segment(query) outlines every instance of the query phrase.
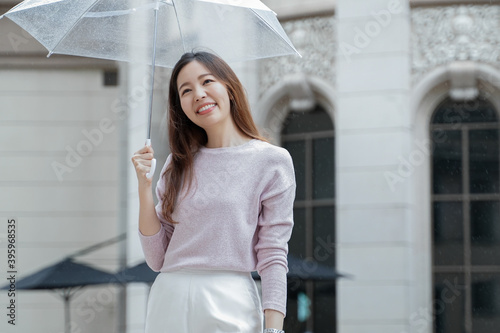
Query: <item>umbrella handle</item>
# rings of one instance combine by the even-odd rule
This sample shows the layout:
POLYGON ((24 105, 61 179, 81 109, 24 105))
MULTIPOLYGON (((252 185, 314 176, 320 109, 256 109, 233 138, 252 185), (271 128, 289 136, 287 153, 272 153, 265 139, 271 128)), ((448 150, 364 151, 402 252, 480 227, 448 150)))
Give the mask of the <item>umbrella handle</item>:
MULTIPOLYGON (((151 167, 150 172, 146 174, 146 177, 149 179, 151 179, 153 176, 155 172, 156 166, 156 160, 154 157, 151 162, 151 167)), ((151 139, 147 139, 145 145, 148 146, 148 145, 151 146, 151 139)))

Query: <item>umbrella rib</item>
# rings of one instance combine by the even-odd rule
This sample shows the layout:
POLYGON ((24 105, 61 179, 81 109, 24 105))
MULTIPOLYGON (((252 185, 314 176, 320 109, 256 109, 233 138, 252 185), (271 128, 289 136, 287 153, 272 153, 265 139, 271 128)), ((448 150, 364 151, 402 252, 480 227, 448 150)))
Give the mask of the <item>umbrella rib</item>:
POLYGON ((64 298, 68 297, 70 298, 76 294, 79 290, 80 290, 85 286, 76 286, 74 287, 58 288, 51 290, 57 293, 58 293, 59 290, 59 295, 63 297, 64 298))
POLYGON ((151 91, 149 103, 148 126, 147 139, 151 140, 151 133, 152 113, 153 105, 154 85, 156 56, 157 36, 158 21, 159 1, 157 0, 156 5, 154 9, 154 21, 153 42, 152 59, 151 63, 152 67, 151 86, 151 91))
POLYGON ((179 17, 177 11, 176 5, 174 0, 172 0, 172 6, 173 6, 177 23, 180 35, 183 47, 184 54, 185 52, 186 54, 186 47, 185 43, 184 38, 180 24, 179 17))
POLYGON ((295 47, 291 44, 273 27, 259 14, 258 14, 254 8, 249 8, 257 17, 273 31, 282 39, 285 43, 290 45, 296 53, 298 55, 301 57, 302 57, 299 52, 295 49, 295 47))
POLYGON ((73 29, 81 20, 84 15, 92 9, 95 5, 101 1, 102 0, 97 0, 88 7, 73 24, 70 29, 68 29, 64 35, 50 51, 49 49, 49 54, 46 56, 49 57, 54 53, 54 51, 59 45, 73 29))
POLYGON ((72 288, 68 291, 68 295, 69 297, 73 297, 76 293, 82 289, 83 289, 84 286, 77 286, 72 288))

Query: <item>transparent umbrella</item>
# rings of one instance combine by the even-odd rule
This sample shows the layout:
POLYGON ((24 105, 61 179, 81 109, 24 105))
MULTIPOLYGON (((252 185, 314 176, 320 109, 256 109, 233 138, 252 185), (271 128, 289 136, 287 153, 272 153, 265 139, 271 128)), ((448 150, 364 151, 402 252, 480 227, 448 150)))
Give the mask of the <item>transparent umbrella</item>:
MULTIPOLYGON (((49 52, 48 56, 54 53, 114 60, 153 65, 151 80, 154 84, 154 66, 173 67, 183 53, 197 49, 208 49, 219 55, 228 62, 236 62, 294 54, 299 55, 278 21, 275 13, 258 0, 52 0, 25 0, 0 17, 7 17, 24 29, 42 44, 49 52)), ((153 91, 151 89, 148 124, 148 131, 146 144, 150 144, 153 91)), ((153 166, 148 176, 152 177, 154 170, 153 166)))

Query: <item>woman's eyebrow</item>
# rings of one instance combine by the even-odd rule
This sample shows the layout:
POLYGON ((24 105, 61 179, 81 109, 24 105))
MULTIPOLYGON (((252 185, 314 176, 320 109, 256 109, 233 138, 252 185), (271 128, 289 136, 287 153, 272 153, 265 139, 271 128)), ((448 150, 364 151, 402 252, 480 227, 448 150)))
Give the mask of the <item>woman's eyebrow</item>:
MULTIPOLYGON (((209 73, 204 73, 206 74, 202 74, 198 77, 198 81, 199 80, 205 76, 210 76, 213 74, 209 73)), ((189 84, 189 82, 185 82, 178 87, 178 91, 180 91, 182 88, 184 86, 188 84, 189 84)))

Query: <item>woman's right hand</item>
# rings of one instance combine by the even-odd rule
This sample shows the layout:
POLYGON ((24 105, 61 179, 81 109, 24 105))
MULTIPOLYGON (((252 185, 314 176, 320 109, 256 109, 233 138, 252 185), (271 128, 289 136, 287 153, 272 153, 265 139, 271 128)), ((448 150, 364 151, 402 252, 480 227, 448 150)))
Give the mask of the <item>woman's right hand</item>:
POLYGON ((151 164, 154 157, 154 152, 151 146, 148 145, 135 152, 131 159, 136 171, 137 176, 139 184, 139 186, 151 186, 152 182, 152 178, 147 178, 147 173, 149 173, 151 168, 151 164))
POLYGON ((148 178, 147 175, 150 172, 152 161, 154 157, 154 151, 150 145, 147 145, 135 152, 131 159, 135 168, 139 185, 139 201, 140 205, 139 212, 139 229, 142 234, 148 236, 155 235, 161 229, 161 224, 156 213, 152 192, 151 190, 152 178, 148 178))

